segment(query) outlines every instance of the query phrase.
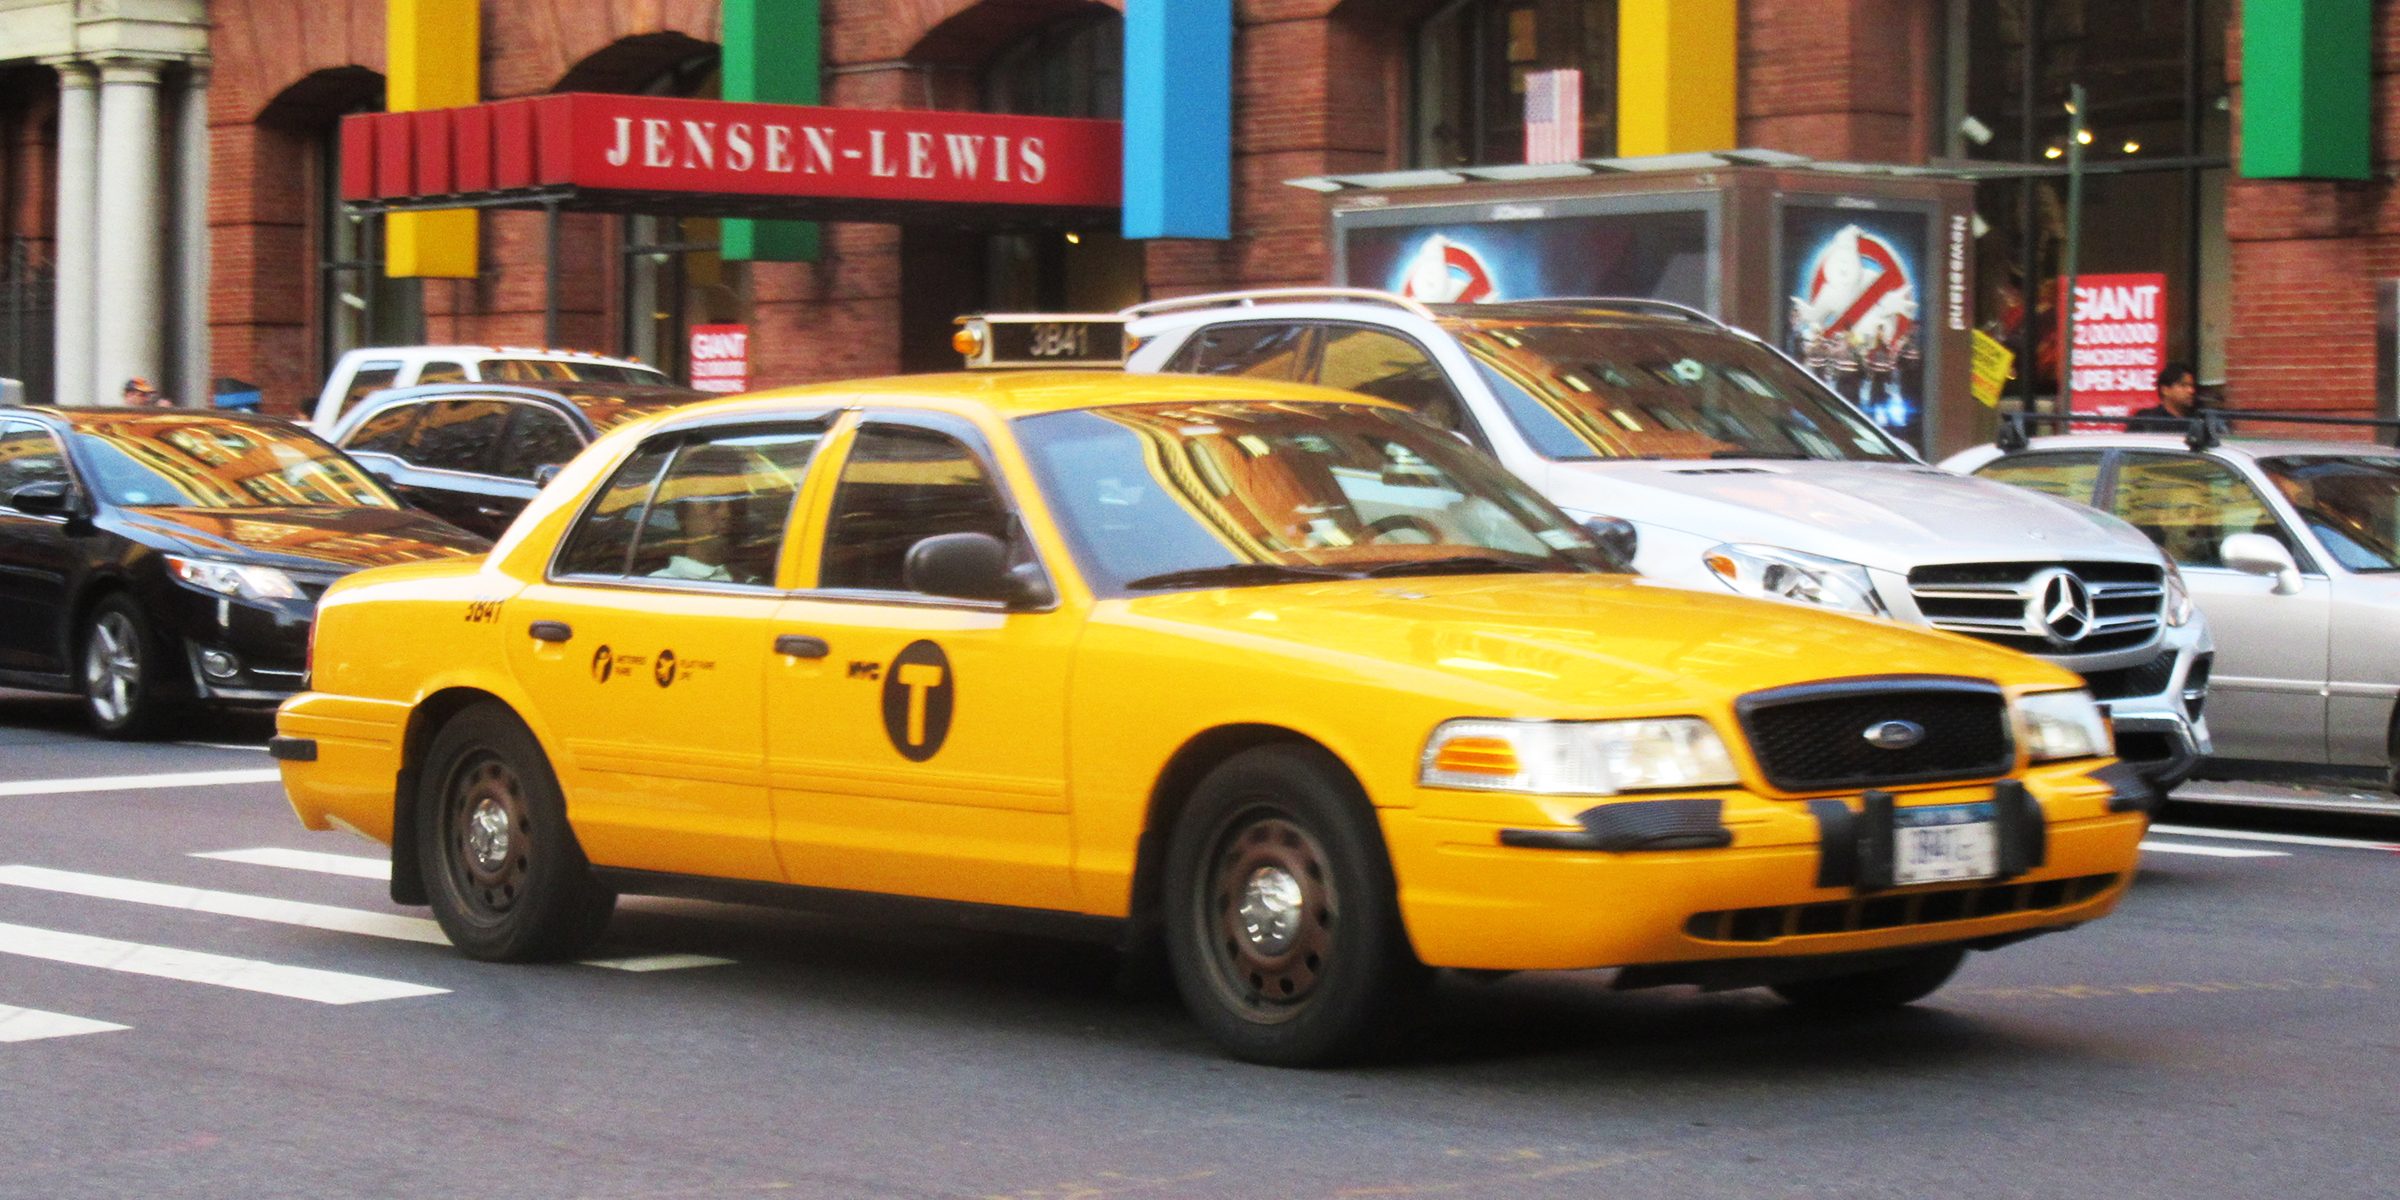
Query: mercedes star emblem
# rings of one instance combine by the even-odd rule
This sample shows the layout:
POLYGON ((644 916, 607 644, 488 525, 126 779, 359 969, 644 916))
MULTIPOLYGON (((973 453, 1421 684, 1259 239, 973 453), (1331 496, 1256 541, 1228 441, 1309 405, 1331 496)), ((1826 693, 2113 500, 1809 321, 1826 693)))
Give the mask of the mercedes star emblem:
POLYGON ((2052 568, 2035 576, 2031 582, 2027 604, 2026 621, 2030 631, 2045 637, 2058 646, 2073 645, 2091 632, 2095 624, 2095 614, 2089 589, 2077 575, 2065 569, 2052 568))

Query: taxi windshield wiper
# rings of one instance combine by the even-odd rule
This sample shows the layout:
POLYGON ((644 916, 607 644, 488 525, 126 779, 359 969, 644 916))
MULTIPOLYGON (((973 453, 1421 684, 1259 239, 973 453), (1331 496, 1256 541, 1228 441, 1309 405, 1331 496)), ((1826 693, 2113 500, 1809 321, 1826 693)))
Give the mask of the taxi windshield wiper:
POLYGON ((1365 572, 1365 577, 1378 578, 1418 575, 1459 575, 1497 573, 1547 573, 1566 569, 1544 564, 1486 556, 1455 556, 1433 559, 1398 562, 1378 566, 1365 572))
POLYGON ((1359 578, 1358 573, 1338 568, 1266 563, 1230 563, 1216 566, 1193 568, 1148 576, 1130 581, 1124 585, 1127 589, 1144 590, 1213 585, 1239 586, 1335 579, 1359 578))

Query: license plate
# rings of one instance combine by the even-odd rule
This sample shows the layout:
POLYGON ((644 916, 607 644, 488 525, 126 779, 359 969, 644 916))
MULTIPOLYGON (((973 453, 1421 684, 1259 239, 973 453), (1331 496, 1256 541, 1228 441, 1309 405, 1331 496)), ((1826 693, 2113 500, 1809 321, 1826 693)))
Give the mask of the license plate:
POLYGON ((1987 803, 1901 808, 1894 812, 1894 884, 1900 886, 1945 881, 1989 878, 1997 874, 1997 845, 1993 806, 1987 803))

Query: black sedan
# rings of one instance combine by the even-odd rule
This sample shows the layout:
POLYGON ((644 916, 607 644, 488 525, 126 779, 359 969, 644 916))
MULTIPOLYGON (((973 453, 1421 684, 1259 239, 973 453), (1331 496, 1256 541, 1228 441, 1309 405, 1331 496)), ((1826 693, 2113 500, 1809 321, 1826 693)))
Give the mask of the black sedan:
POLYGON ((412 504, 472 532, 497 538, 547 481, 548 475, 613 426, 638 416, 721 396, 667 385, 579 383, 554 388, 480 383, 448 383, 392 389, 371 394, 325 434, 412 504))
POLYGON ((303 688, 315 601, 336 578, 365 567, 484 552, 490 543, 425 514, 410 511, 363 470, 324 442, 280 419, 198 410, 33 407, 0 409, 0 685, 81 694, 94 728, 111 737, 138 737, 158 732, 176 709, 191 704, 270 705, 303 688))

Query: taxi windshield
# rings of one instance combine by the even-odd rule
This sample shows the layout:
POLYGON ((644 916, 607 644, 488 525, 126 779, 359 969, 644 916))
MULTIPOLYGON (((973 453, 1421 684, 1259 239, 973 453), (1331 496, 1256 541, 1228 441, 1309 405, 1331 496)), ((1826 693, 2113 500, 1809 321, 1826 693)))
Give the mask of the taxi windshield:
POLYGON ((1911 458, 1873 424, 1776 354, 1742 339, 1700 329, 1478 319, 1463 322, 1456 336, 1475 358, 1485 380, 1533 445, 1548 458, 1564 460, 1750 458, 1906 462, 1911 458))
POLYGON ((2400 457, 2312 455, 2263 458, 2258 464, 2292 504, 2306 526, 2332 557, 2353 572, 2400 571, 2400 457))
POLYGON ((111 505, 228 509, 285 507, 399 508, 400 504, 356 464, 326 444, 303 433, 241 422, 179 416, 114 420, 80 427, 72 436, 79 461, 95 491, 111 505))
POLYGON ((1554 506, 1453 438, 1394 408, 1320 403, 1211 402, 1103 408, 1020 418, 1015 424, 1043 491, 1093 585, 1104 593, 1405 575, 1618 571, 1627 570, 1554 506))

